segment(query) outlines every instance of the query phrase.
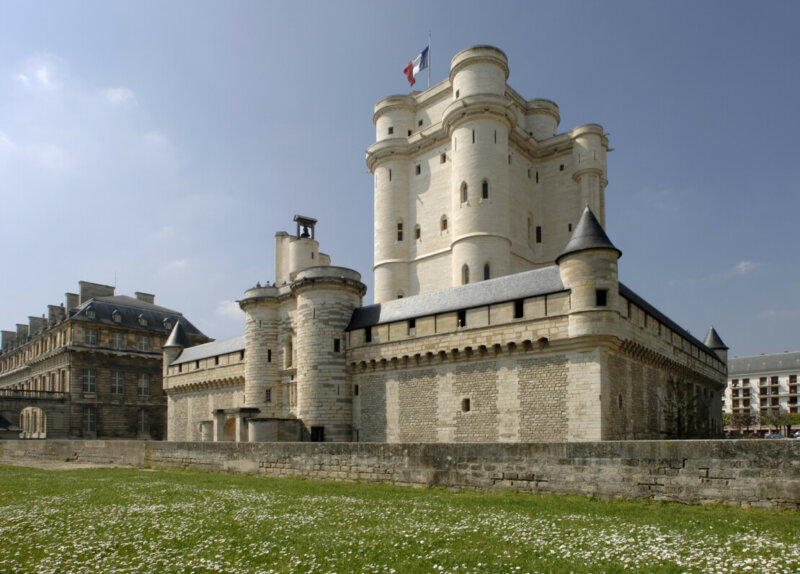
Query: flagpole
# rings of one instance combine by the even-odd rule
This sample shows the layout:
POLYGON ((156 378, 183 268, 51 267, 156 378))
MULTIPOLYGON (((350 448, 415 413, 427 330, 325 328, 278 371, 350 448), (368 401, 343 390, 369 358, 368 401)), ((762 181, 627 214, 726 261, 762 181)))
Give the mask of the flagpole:
POLYGON ((428 55, 428 90, 430 87, 431 67, 432 63, 431 56, 431 33, 429 29, 428 55))

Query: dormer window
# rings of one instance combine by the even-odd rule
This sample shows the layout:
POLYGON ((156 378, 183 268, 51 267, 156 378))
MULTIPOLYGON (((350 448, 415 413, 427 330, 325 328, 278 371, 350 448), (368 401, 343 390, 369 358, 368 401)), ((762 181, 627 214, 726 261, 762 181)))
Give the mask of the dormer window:
POLYGON ((144 314, 139 314, 137 318, 138 322, 139 325, 144 327, 148 325, 148 321, 147 320, 143 315, 144 314))
POLYGON ((115 308, 112 312, 112 320, 116 323, 121 323, 122 319, 122 316, 120 312, 116 309, 115 308))
POLYGON ((96 313, 93 307, 88 307, 86 311, 86 314, 87 318, 92 319, 96 319, 96 313))
POLYGON ((172 329, 172 325, 171 321, 167 318, 164 318, 162 322, 163 325, 165 329, 170 330, 172 329))

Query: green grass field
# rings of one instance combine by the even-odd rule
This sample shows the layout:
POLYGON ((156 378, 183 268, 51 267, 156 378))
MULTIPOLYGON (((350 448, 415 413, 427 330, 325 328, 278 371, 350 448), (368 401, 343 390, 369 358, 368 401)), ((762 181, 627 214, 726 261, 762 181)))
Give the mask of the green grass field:
POLYGON ((9 572, 481 572, 800 572, 800 513, 719 507, 692 507, 666 503, 607 501, 570 497, 482 493, 197 473, 115 469, 93 469, 54 471, 0 465, 0 573, 9 572))

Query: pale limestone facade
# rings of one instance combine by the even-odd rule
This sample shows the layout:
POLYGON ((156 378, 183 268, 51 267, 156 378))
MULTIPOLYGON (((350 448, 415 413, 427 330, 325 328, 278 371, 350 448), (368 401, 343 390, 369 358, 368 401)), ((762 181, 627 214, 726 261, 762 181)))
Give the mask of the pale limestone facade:
POLYGON ((605 226, 605 203, 607 138, 599 124, 589 124, 558 134, 559 108, 554 102, 542 99, 526 100, 507 84, 509 70, 506 55, 495 47, 479 46, 462 51, 453 58, 449 78, 425 92, 385 98, 375 106, 376 142, 367 150, 367 164, 375 179, 375 302, 381 302, 487 278, 492 278, 550 265, 566 243, 587 204, 605 226))
POLYGON ((365 288, 357 271, 331 266, 315 238, 315 219, 296 216, 297 232, 276 234, 275 284, 248 289, 240 303, 246 318, 244 337, 188 348, 174 331, 165 349, 165 386, 168 396, 169 440, 425 442, 527 442, 665 438, 674 435, 672 411, 690 408, 693 436, 716 436, 721 430, 721 401, 727 362, 723 350, 700 342, 618 281, 617 261, 621 254, 603 231, 607 140, 600 127, 593 124, 557 135, 558 107, 547 100, 525 101, 507 86, 508 67, 505 55, 493 47, 475 47, 455 56, 448 80, 424 92, 384 99, 376 107, 377 142, 368 150, 367 164, 375 176, 375 305, 361 306, 365 288), (673 380, 684 381, 692 406, 678 405, 673 380))

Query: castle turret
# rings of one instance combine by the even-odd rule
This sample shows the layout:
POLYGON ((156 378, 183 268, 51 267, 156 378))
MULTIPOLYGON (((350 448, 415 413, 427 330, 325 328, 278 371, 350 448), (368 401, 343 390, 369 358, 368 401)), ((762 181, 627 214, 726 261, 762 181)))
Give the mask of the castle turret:
POLYGON ((563 284, 571 290, 570 301, 569 336, 573 337, 603 333, 613 330, 613 323, 619 318, 619 289, 617 261, 622 254, 610 240, 590 208, 586 206, 571 238, 557 259, 563 284))
POLYGON ((450 138, 452 160, 451 177, 451 212, 453 216, 451 272, 453 286, 511 273, 510 250, 510 227, 509 135, 516 125, 516 115, 510 110, 505 95, 508 66, 506 55, 495 47, 477 46, 458 53, 451 62, 450 80, 454 99, 443 113, 443 124, 450 138))
POLYGON ((162 362, 163 374, 166 377, 169 365, 178 358, 184 349, 191 345, 185 330, 180 321, 176 321, 175 325, 162 349, 163 358, 162 362))
POLYGON ((294 324, 296 336, 294 341, 297 373, 297 417, 303 421, 304 431, 312 441, 352 441, 352 391, 346 377, 345 340, 345 330, 355 308, 360 307, 366 288, 360 280, 360 274, 352 270, 339 267, 319 267, 300 272, 292 286, 297 302, 294 324))
POLYGON ((278 289, 273 286, 263 287, 259 285, 246 291, 243 298, 239 303, 241 308, 245 313, 245 347, 247 351, 245 358, 245 407, 267 408, 271 403, 280 404, 280 397, 271 395, 273 388, 276 393, 280 386, 278 354, 278 316, 279 312, 278 289), (267 398, 267 389, 271 390, 267 398))
POLYGON ((605 171, 606 167, 606 149, 602 127, 597 124, 587 124, 574 129, 572 133, 574 140, 572 151, 574 168, 573 179, 580 187, 580 196, 581 204, 590 206, 601 225, 605 226, 605 212, 604 191, 607 184, 605 171))
POLYGON ((715 352, 719 359, 727 364, 727 354, 728 348, 717 333, 713 325, 712 324, 705 338, 704 343, 708 348, 715 352))
POLYGON ((381 101, 375 106, 374 121, 376 128, 376 146, 373 146, 374 155, 371 169, 375 178, 374 211, 375 217, 374 243, 375 253, 375 302, 390 300, 409 293, 409 248, 412 224, 409 212, 410 171, 411 167, 408 154, 408 137, 412 131, 414 113, 413 98, 405 96, 392 96, 381 101))

